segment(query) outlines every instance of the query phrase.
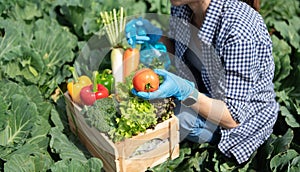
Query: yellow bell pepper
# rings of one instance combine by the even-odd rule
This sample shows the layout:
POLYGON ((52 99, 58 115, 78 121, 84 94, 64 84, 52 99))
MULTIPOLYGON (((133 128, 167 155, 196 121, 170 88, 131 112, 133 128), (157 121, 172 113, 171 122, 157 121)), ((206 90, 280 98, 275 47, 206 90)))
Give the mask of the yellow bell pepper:
POLYGON ((67 89, 69 94, 74 102, 78 104, 79 105, 83 105, 80 96, 80 92, 83 87, 87 86, 92 84, 92 83, 91 79, 87 76, 83 75, 79 77, 74 67, 70 67, 70 71, 71 71, 73 76, 73 80, 69 81, 67 85, 67 89))

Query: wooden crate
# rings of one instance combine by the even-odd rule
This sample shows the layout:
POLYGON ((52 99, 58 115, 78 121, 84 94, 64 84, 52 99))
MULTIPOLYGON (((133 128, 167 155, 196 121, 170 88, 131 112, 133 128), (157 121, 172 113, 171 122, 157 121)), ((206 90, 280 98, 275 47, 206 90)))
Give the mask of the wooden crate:
POLYGON ((153 167, 166 161, 169 159, 176 159, 179 155, 179 131, 178 120, 175 116, 159 124, 153 129, 148 129, 146 133, 142 133, 129 139, 116 143, 112 142, 105 134, 100 132, 95 128, 88 125, 81 113, 81 109, 78 105, 71 101, 69 94, 66 91, 65 95, 66 99, 66 108, 70 127, 73 133, 76 134, 92 155, 101 159, 103 163, 104 169, 107 172, 143 172, 147 170, 147 168, 153 167), (137 148, 149 141, 155 139, 164 140, 156 147, 139 155, 133 155, 137 148))

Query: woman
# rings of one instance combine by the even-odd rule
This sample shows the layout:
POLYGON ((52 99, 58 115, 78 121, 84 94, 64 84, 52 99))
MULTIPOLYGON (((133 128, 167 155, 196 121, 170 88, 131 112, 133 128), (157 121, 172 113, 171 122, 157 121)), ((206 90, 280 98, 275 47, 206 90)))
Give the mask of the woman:
MULTIPOLYGON (((266 27, 260 14, 245 3, 237 0, 171 0, 170 34, 168 39, 162 40, 168 48, 168 50, 186 64, 191 70, 196 79, 193 83, 186 75, 184 71, 174 74, 164 70, 154 70, 160 75, 164 77, 164 82, 157 91, 150 93, 133 91, 134 94, 145 99, 154 99, 174 96, 182 105, 178 114, 181 128, 180 133, 186 133, 186 139, 199 143, 206 142, 217 142, 219 150, 229 157, 234 157, 239 164, 247 161, 251 155, 270 135, 278 114, 278 105, 275 99, 275 94, 272 81, 275 69, 272 54, 272 43, 266 27)), ((156 34, 158 30, 145 19, 134 19, 126 25, 126 34, 129 44, 141 43, 149 41, 155 42, 159 39, 156 34)), ((182 63, 177 61, 176 66, 179 70, 182 63)))

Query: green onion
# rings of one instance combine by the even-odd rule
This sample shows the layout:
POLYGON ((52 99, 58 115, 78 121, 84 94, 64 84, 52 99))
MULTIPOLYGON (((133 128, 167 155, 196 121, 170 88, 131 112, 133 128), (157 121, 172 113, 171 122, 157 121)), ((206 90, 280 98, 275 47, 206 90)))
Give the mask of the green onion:
POLYGON ((120 9, 120 10, 113 9, 112 11, 106 12, 108 11, 102 12, 100 12, 100 15, 102 19, 102 21, 105 27, 105 30, 108 36, 108 38, 112 47, 115 47, 119 45, 122 41, 122 35, 124 32, 124 31, 126 20, 124 19, 125 15, 123 8, 122 6, 120 9))

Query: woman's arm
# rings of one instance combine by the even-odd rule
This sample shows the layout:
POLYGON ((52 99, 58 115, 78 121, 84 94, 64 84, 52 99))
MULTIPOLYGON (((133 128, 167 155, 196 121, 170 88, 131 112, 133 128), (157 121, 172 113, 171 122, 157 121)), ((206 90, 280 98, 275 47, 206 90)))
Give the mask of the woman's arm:
POLYGON ((239 125, 232 117, 226 105, 223 101, 210 98, 205 95, 201 93, 199 93, 198 96, 198 102, 191 106, 191 107, 202 116, 206 119, 220 126, 228 129, 237 127, 239 125))
MULTIPOLYGON (((225 128, 234 128, 238 126, 238 124, 232 117, 226 105, 223 101, 215 99, 210 98, 201 93, 198 94, 198 102, 191 107, 205 118, 218 125, 225 128)), ((169 53, 173 54, 175 53, 174 42, 170 38, 163 36, 162 36, 159 41, 165 44, 169 53)))

